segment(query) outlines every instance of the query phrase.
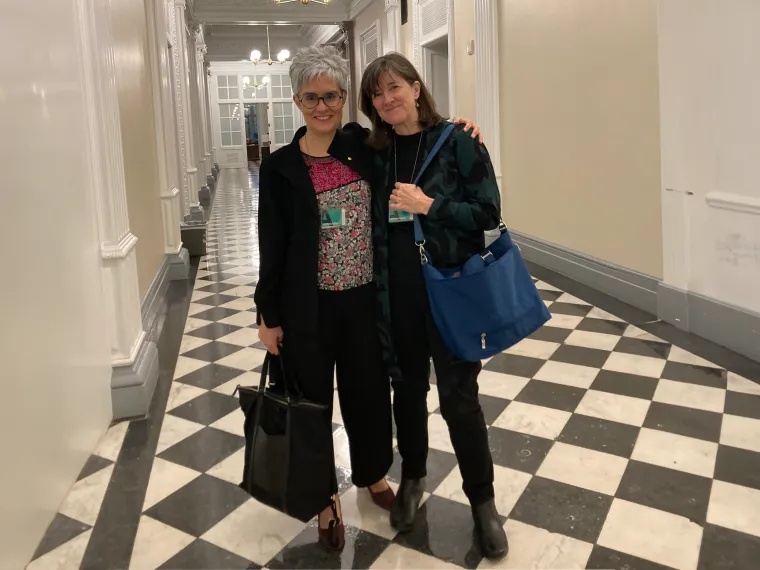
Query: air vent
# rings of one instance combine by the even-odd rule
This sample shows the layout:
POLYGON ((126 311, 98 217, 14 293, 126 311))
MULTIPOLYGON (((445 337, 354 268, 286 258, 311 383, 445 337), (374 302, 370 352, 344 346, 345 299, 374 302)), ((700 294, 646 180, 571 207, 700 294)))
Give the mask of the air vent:
POLYGON ((369 64, 380 56, 381 50, 379 31, 379 22, 375 22, 361 34, 360 39, 362 63, 362 70, 366 69, 369 64))
POLYGON ((447 4, 446 0, 428 0, 420 3, 419 10, 419 20, 423 38, 430 36, 440 36, 446 34, 448 29, 447 12, 447 4))

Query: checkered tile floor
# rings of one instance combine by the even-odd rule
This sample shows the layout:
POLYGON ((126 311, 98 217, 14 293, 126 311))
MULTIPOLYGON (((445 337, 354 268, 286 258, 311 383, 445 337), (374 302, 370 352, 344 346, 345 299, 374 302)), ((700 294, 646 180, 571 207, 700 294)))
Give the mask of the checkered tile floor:
MULTIPOLYGON (((347 547, 341 556, 324 554, 316 545, 316 524, 302 524, 253 501, 237 487, 243 467, 243 417, 232 394, 237 384, 256 384, 265 353, 258 344, 252 295, 257 276, 256 171, 226 172, 218 191, 208 238, 209 255, 202 259, 132 554, 132 568, 487 568, 601 568, 711 570, 760 568, 760 386, 666 342, 544 282, 536 283, 554 318, 547 326, 518 346, 487 361, 479 381, 496 469, 496 500, 512 546, 507 558, 494 566, 483 560, 473 543, 471 519, 445 423, 439 413, 435 389, 429 395, 430 446, 428 492, 412 533, 397 537, 366 493, 350 485, 347 441, 336 399, 333 421, 344 517, 347 525, 347 547)), ((47 568, 51 559, 83 549, 96 518, 123 427, 113 428, 69 496, 31 568, 47 568)), ((388 478, 397 483, 401 470, 398 456, 388 478)))

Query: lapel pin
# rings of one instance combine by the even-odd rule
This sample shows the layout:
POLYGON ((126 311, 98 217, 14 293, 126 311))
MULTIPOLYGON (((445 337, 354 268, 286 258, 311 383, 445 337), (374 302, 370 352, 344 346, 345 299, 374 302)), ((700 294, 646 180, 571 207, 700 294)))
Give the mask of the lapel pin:
POLYGON ((348 159, 350 162, 352 159, 352 157, 349 156, 348 159))

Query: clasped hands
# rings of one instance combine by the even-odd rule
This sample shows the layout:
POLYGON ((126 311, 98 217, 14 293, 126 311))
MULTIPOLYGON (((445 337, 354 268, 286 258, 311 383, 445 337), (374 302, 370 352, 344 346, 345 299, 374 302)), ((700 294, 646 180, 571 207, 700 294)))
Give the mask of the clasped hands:
POLYGON ((390 208, 418 215, 427 215, 435 199, 426 196, 421 188, 413 184, 406 184, 397 182, 391 196, 390 208))

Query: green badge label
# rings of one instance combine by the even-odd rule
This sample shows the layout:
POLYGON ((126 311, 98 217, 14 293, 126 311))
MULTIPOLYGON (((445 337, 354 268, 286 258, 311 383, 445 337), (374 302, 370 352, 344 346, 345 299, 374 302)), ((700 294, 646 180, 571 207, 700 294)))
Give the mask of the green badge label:
POLYGON ((411 213, 390 208, 389 213, 389 222, 392 223, 409 222, 413 221, 413 216, 411 213))
POLYGON ((340 227, 344 226, 346 222, 345 210, 338 208, 331 208, 321 212, 321 228, 326 229, 340 227))

